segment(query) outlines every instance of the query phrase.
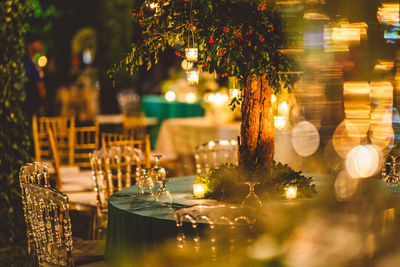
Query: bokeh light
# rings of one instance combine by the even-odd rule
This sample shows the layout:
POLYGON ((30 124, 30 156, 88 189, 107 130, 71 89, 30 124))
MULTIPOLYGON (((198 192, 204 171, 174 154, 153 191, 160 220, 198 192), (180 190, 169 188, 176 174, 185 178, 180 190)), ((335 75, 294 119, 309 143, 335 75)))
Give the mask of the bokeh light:
POLYGON ((349 199, 356 191, 358 187, 359 179, 353 179, 353 178, 349 176, 347 172, 343 170, 337 176, 334 184, 335 194, 336 198, 340 201, 343 201, 349 199))
POLYGON ((307 121, 302 121, 295 126, 292 131, 292 144, 295 151, 300 155, 304 157, 310 156, 316 152, 319 146, 320 142, 320 136, 317 129, 314 125, 307 121))
POLYGON ((196 102, 197 98, 196 94, 194 92, 190 92, 186 94, 185 97, 185 101, 189 103, 192 103, 196 102))
POLYGON ((380 168, 382 160, 381 159, 381 155, 375 147, 371 145, 360 145, 353 148, 348 154, 346 158, 346 170, 349 175, 353 178, 365 178, 370 177, 377 173, 380 168))
POLYGON ((168 91, 165 95, 165 97, 166 101, 171 102, 175 101, 176 97, 176 93, 173 91, 168 91))
POLYGON ((38 63, 39 67, 45 67, 47 64, 48 60, 46 56, 40 56, 38 60, 38 63))

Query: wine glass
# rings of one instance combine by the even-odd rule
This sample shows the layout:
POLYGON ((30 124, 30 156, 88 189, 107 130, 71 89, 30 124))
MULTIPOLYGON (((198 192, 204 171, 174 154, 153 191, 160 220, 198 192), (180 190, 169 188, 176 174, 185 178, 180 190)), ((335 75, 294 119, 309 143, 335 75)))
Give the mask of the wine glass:
POLYGON ((163 206, 168 206, 169 208, 172 204, 172 198, 171 194, 166 186, 166 183, 170 181, 166 177, 166 170, 161 165, 160 167, 159 161, 162 157, 162 155, 155 155, 156 160, 155 165, 152 169, 152 176, 154 180, 160 184, 160 187, 156 193, 155 199, 157 203, 163 206))
POLYGON ((151 170, 151 174, 153 181, 158 181, 166 178, 166 171, 164 167, 160 166, 160 162, 159 164, 160 159, 164 156, 160 155, 154 155, 155 159, 155 163, 154 167, 151 170))
POLYGON ((262 208, 262 203, 258 196, 255 193, 255 189, 254 191, 255 186, 259 184, 259 182, 255 182, 249 181, 244 183, 249 186, 249 192, 245 199, 243 201, 241 205, 255 208, 262 208))
POLYGON ((154 183, 151 177, 148 176, 147 171, 146 169, 140 169, 141 173, 138 184, 139 191, 139 195, 153 195, 154 185, 154 183))

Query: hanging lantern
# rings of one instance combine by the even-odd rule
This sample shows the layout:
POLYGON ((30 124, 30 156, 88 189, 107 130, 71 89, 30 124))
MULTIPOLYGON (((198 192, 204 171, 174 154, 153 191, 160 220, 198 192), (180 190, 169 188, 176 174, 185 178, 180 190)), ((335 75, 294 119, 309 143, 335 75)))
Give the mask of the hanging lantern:
POLYGON ((192 48, 185 48, 185 52, 186 60, 189 62, 197 62, 198 58, 198 48, 194 48, 194 47, 192 48))
POLYGON ((195 67, 191 69, 186 71, 188 83, 191 84, 198 84, 199 80, 199 69, 196 67, 195 67))
POLYGON ((190 43, 190 39, 191 39, 189 34, 188 32, 188 37, 187 48, 185 48, 185 52, 186 60, 189 62, 197 62, 198 58, 198 49, 199 48, 195 47, 194 34, 192 30, 190 30, 190 31, 192 35, 192 46, 190 43))

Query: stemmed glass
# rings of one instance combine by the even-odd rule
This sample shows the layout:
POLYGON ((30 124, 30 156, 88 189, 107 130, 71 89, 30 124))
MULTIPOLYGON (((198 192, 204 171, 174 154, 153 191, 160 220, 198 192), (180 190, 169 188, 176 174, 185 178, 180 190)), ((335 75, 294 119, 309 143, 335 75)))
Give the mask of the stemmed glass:
POLYGON ((255 193, 255 186, 259 184, 259 182, 255 182, 249 181, 244 183, 249 186, 249 192, 245 199, 243 201, 241 205, 255 208, 262 208, 262 203, 258 196, 255 193))
POLYGON ((140 171, 141 173, 138 184, 139 191, 139 195, 153 195, 154 183, 151 177, 148 176, 147 171, 146 169, 141 169, 140 171))
POLYGON ((170 181, 166 177, 166 171, 164 167, 160 166, 159 162, 162 157, 162 155, 156 155, 154 156, 156 160, 155 165, 152 169, 152 176, 154 180, 160 184, 160 186, 157 192, 156 193, 155 199, 157 203, 161 205, 165 205, 170 207, 172 204, 172 197, 170 192, 166 186, 166 183, 170 181))

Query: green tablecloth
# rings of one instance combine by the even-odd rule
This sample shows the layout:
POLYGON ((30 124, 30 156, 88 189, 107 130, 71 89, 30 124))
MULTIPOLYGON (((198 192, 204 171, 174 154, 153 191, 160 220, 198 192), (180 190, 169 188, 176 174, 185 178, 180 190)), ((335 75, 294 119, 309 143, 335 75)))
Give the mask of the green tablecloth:
MULTIPOLYGON (((158 207, 154 201, 154 196, 138 196, 138 187, 135 185, 117 192, 110 197, 108 209, 108 222, 105 254, 105 258, 107 262, 120 264, 122 259, 131 259, 137 255, 141 255, 149 249, 156 249, 164 240, 176 238, 177 231, 173 214, 175 209, 186 206, 198 204, 216 204, 218 201, 203 199, 194 199, 192 195, 192 186, 196 179, 195 176, 185 176, 187 177, 173 178, 167 185, 172 195, 173 201, 173 205, 172 209, 164 207, 158 207)), ((328 175, 314 174, 303 174, 312 177, 319 193, 329 189, 329 183, 326 182, 334 179, 328 175)), ((274 201, 282 207, 290 202, 280 201, 274 201)), ((183 227, 190 229, 189 223, 183 227)), ((156 185, 156 191, 159 185, 156 185)))
POLYGON ((158 120, 158 125, 151 130, 150 135, 152 143, 152 148, 154 148, 160 126, 163 120, 170 118, 200 117, 204 116, 205 112, 201 105, 200 101, 191 104, 183 102, 173 101, 175 102, 167 102, 162 96, 158 95, 146 95, 142 97, 142 110, 147 117, 156 117, 158 120))
POLYGON ((204 203, 207 204, 215 203, 215 200, 203 200, 193 199, 191 191, 193 183, 196 179, 195 176, 186 176, 188 177, 174 178, 167 184, 173 198, 173 208, 161 207, 157 206, 154 200, 154 196, 138 196, 138 189, 136 185, 117 192, 110 197, 109 203, 107 235, 105 257, 106 260, 113 263, 118 262, 124 258, 130 258, 134 255, 140 255, 148 249, 155 248, 160 242, 170 238, 176 238, 177 231, 173 215, 174 209, 187 206, 204 203))

